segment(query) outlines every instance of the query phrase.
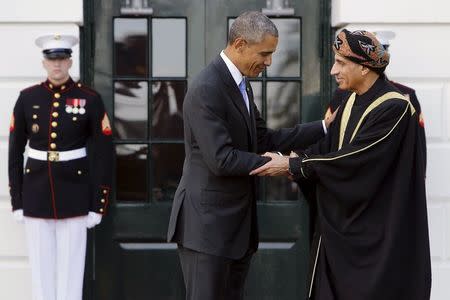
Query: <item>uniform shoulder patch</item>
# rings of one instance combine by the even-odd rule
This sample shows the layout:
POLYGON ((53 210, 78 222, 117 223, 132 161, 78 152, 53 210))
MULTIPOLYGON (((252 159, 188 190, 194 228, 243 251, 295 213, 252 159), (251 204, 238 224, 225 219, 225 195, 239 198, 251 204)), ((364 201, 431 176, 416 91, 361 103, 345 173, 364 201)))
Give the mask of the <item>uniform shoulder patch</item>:
POLYGON ((112 131, 109 119, 105 111, 101 124, 102 128, 102 132, 103 134, 108 136, 112 134, 112 131))
POLYGON ((10 123, 9 132, 13 132, 15 128, 15 119, 14 114, 12 114, 10 123))
POLYGON ((421 112, 419 116, 419 125, 423 128, 425 127, 423 113, 421 112))

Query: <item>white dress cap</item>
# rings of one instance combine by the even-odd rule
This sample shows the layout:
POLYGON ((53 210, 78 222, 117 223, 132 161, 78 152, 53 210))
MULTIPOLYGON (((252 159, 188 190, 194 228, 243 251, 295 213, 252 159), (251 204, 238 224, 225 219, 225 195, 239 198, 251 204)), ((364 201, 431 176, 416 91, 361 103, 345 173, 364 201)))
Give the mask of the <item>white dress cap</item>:
POLYGON ((70 49, 78 43, 78 38, 74 36, 70 35, 60 35, 56 34, 54 35, 45 35, 38 38, 35 40, 36 45, 44 50, 51 49, 70 49))
POLYGON ((61 35, 55 34, 57 35, 45 35, 37 38, 35 42, 37 46, 43 49, 43 53, 45 58, 50 59, 62 59, 71 57, 72 52, 71 48, 78 43, 78 38, 74 36, 70 35, 61 35))

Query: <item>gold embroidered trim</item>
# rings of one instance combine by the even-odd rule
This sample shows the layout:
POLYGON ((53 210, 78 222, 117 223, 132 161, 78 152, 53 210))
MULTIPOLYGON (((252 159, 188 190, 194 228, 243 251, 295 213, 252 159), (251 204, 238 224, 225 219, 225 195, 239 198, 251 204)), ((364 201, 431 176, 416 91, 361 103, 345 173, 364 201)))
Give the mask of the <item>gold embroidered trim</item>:
POLYGON ((352 108, 356 98, 356 93, 352 93, 348 100, 344 109, 341 121, 339 141, 338 150, 342 148, 345 132, 351 113, 352 108))
POLYGON ((375 101, 370 104, 364 112, 357 125, 354 131, 350 140, 351 143, 352 141, 356 135, 359 128, 366 116, 374 109, 380 105, 384 102, 391 99, 401 99, 407 101, 411 108, 411 114, 412 116, 415 111, 415 110, 408 99, 402 94, 395 92, 388 92, 375 100, 375 101))
POLYGON ((415 111, 411 104, 409 103, 406 107, 400 118, 398 120, 387 134, 378 140, 367 146, 361 149, 338 156, 334 157, 326 158, 315 158, 307 159, 303 160, 303 162, 316 161, 328 161, 335 160, 355 154, 366 150, 377 144, 387 138, 397 126, 402 119, 405 115, 408 110, 411 110, 412 115, 415 111))

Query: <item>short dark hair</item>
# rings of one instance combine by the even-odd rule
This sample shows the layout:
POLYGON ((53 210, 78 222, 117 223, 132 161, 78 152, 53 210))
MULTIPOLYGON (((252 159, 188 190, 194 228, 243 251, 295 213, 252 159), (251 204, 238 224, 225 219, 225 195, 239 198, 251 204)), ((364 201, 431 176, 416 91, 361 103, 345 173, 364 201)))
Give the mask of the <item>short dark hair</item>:
POLYGON ((274 23, 265 15, 260 12, 256 11, 243 12, 234 22, 233 22, 229 31, 228 44, 232 44, 236 39, 240 37, 244 39, 250 43, 257 43, 261 42, 266 34, 278 37, 278 31, 274 23))

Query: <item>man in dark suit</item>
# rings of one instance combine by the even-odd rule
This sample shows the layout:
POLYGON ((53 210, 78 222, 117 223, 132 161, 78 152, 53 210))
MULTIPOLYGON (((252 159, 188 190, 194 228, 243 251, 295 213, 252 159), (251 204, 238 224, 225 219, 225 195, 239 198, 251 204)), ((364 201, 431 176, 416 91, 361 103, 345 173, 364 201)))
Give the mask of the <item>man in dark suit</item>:
POLYGON ((174 198, 168 233, 168 241, 178 243, 179 253, 186 289, 186 299, 204 300, 243 299, 243 290, 251 259, 258 246, 258 236, 256 206, 256 187, 255 178, 248 175, 251 170, 270 160, 256 154, 267 151, 287 151, 297 148, 303 148, 321 138, 326 130, 324 120, 296 126, 290 129, 272 130, 267 128, 253 100, 253 92, 245 77, 257 77, 270 63, 278 42, 278 32, 276 27, 266 16, 259 12, 247 12, 239 16, 230 28, 228 45, 193 81, 185 97, 183 114, 184 120, 185 158, 182 177, 174 198))

